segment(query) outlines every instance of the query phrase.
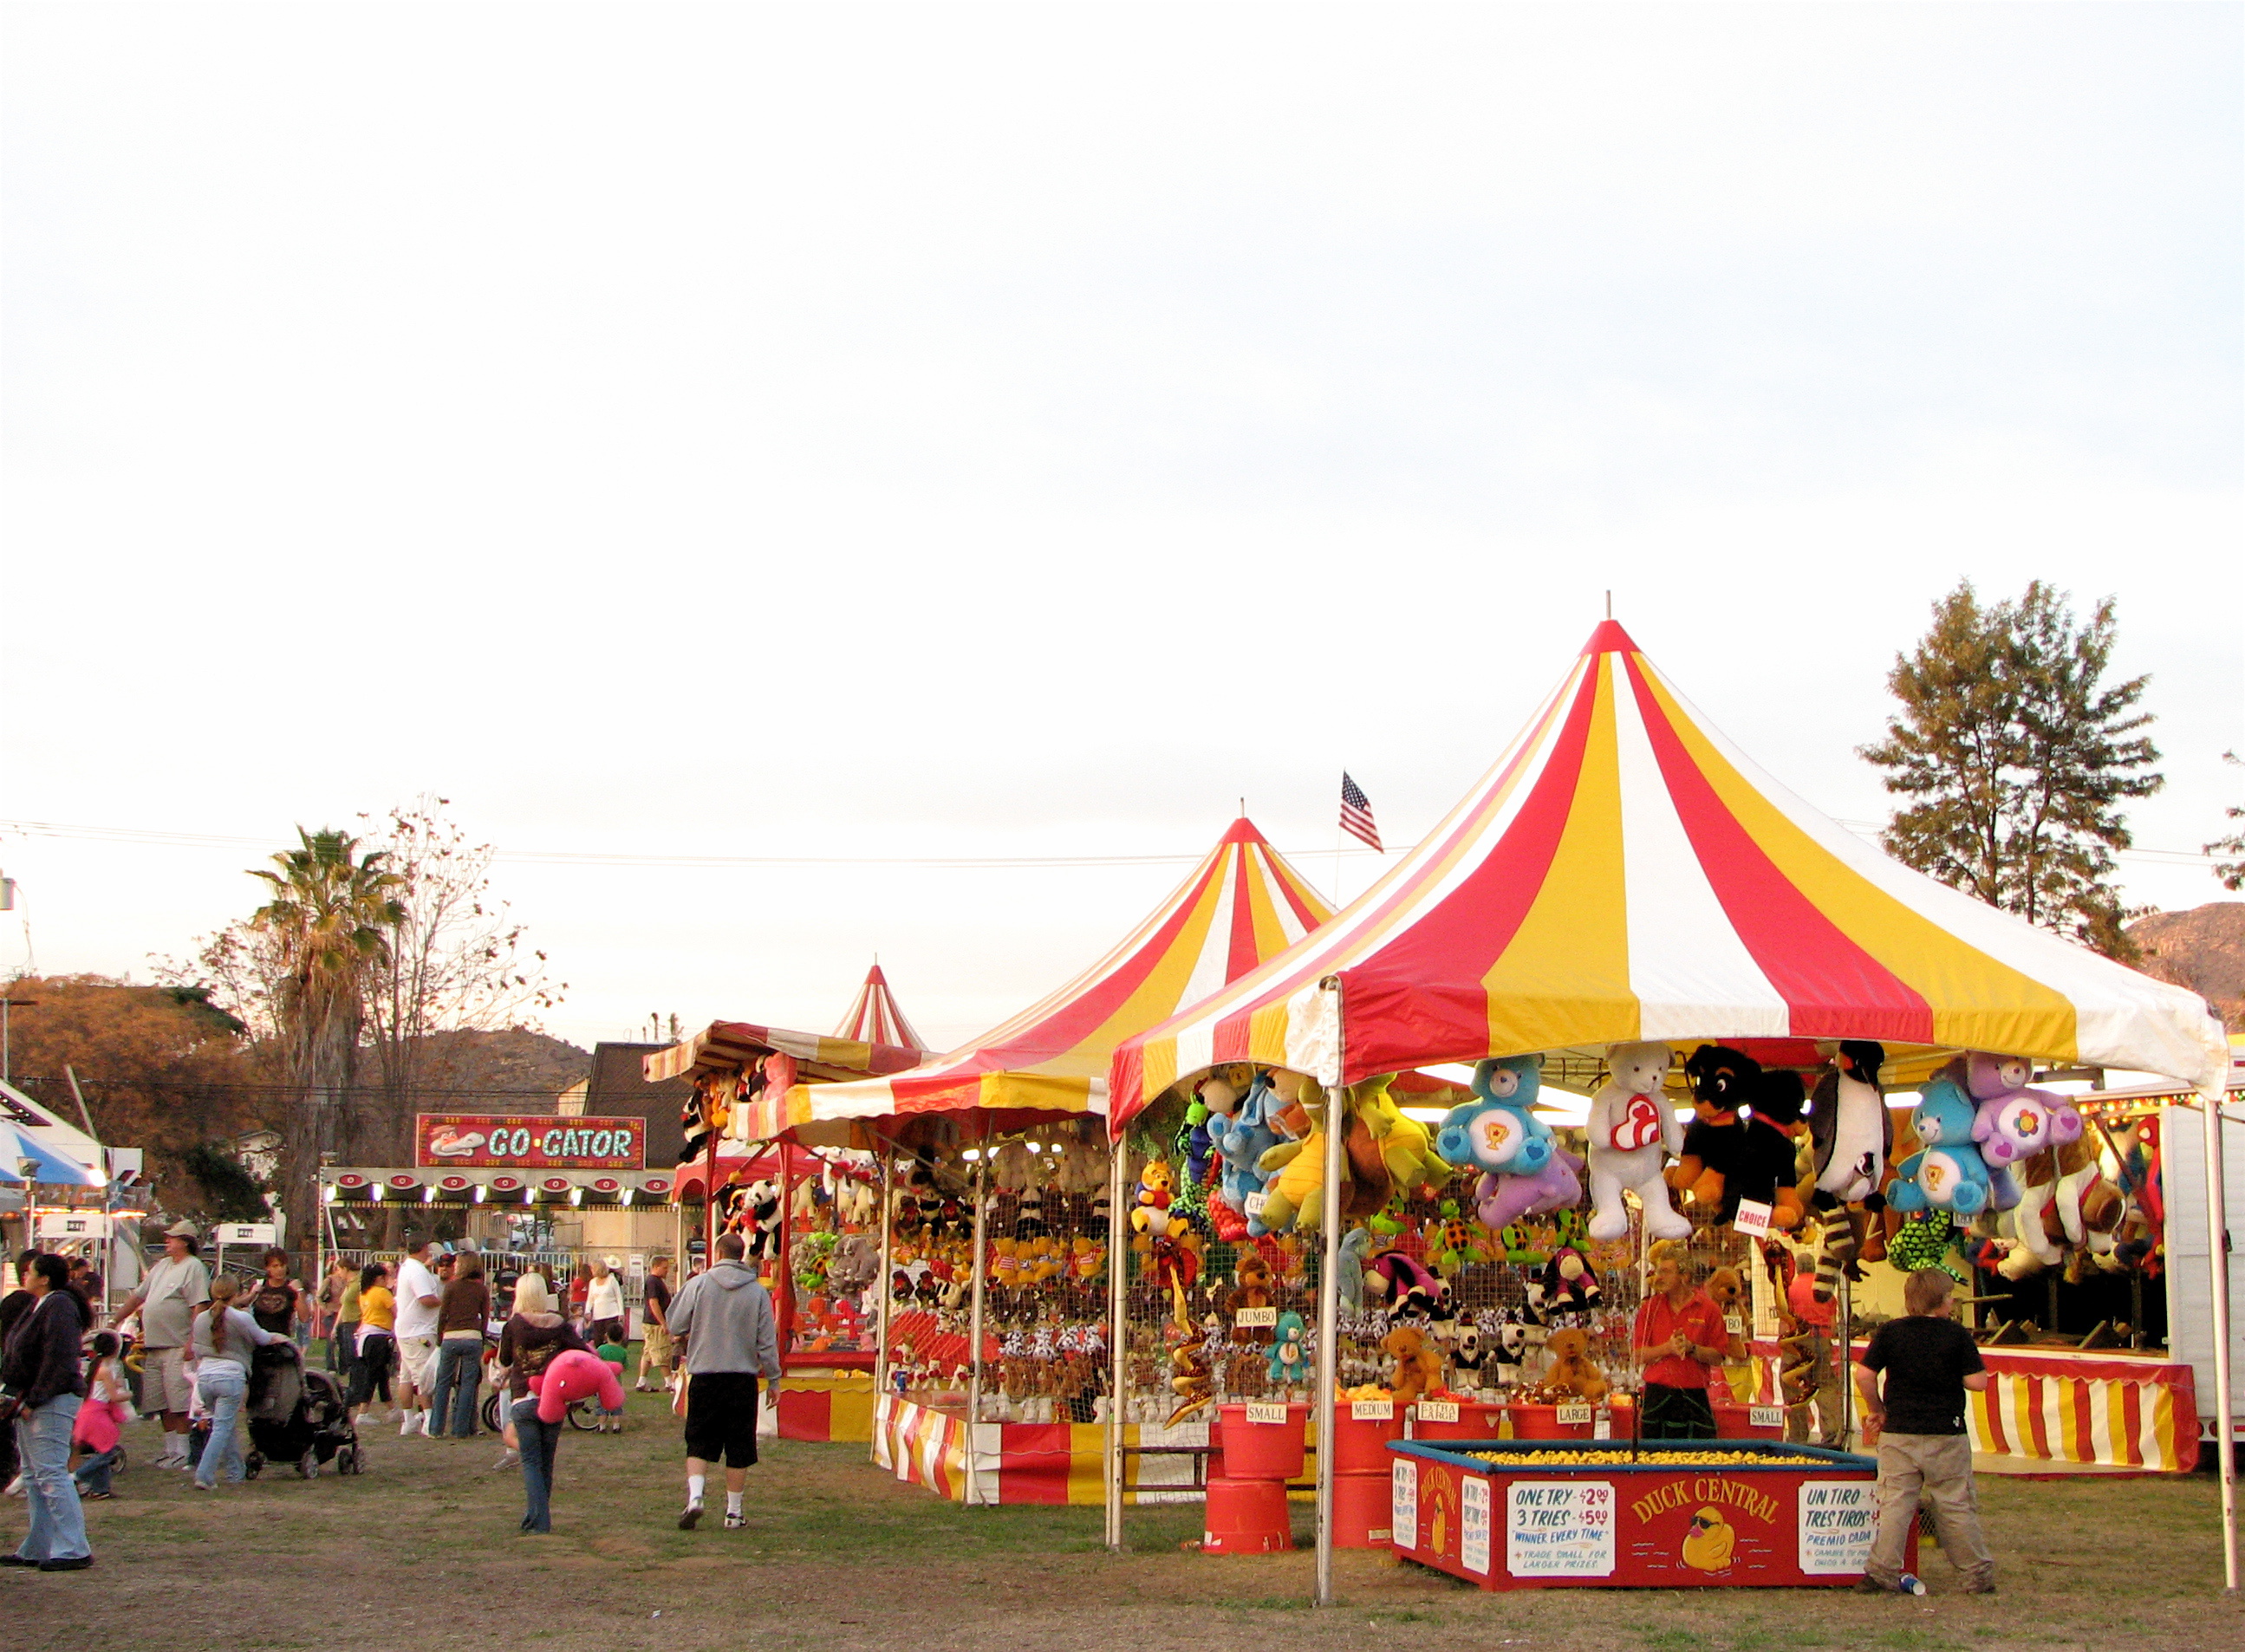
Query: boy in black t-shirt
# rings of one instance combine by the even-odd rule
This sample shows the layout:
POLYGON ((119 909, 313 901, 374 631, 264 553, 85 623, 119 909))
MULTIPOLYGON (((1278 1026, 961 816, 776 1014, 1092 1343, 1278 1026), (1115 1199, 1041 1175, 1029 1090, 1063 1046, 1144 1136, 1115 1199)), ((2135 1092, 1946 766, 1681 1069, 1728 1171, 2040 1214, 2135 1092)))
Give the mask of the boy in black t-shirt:
POLYGON ((1879 1527, 1861 1589, 1873 1593, 1896 1592, 1901 1585, 1907 1540, 1923 1494, 1931 1503, 1942 1550, 1963 1574, 1967 1594, 1994 1593, 1994 1562, 1979 1524, 1966 1423, 1965 1391, 1984 1391, 1990 1380, 1973 1338, 1952 1319, 1953 1279, 1937 1268, 1911 1273, 1905 1283, 1906 1317, 1879 1327, 1853 1372, 1862 1405, 1863 1442, 1877 1450, 1879 1527))

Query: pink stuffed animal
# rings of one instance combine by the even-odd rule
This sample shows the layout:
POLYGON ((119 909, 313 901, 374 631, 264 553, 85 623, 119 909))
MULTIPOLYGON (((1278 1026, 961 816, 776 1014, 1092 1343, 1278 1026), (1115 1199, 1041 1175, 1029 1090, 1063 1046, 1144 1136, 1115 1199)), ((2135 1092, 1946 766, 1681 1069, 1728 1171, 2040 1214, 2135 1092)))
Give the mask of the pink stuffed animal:
POLYGON ((1964 1085, 1977 1107, 1973 1136, 1991 1168, 2011 1165, 2047 1148, 2069 1144, 2081 1138, 2085 1126, 2072 1101, 2055 1093, 2027 1087, 2032 1064, 2024 1060, 1973 1052, 1964 1058, 1964 1085))
POLYGON ((614 1367, 589 1351, 570 1350, 552 1359, 541 1374, 530 1379, 530 1386, 539 1398, 538 1412, 540 1421, 549 1425, 561 1422, 571 1402, 596 1396, 604 1409, 619 1412, 624 1405, 623 1392, 614 1367))

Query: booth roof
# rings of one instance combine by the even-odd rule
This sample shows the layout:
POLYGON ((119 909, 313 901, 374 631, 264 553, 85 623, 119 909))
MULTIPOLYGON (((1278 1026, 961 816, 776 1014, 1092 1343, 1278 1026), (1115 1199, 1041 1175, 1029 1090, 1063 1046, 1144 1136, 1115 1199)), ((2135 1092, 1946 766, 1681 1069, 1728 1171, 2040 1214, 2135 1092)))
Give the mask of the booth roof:
POLYGON ((913 1049, 924 1053, 933 1053, 903 1013, 879 965, 873 963, 852 1005, 836 1031, 835 1037, 872 1045, 913 1049))
POLYGON ((1865 1038, 1904 1049, 1970 1048, 2170 1075, 2198 1086, 2220 1081, 2228 1060, 2221 1030, 2196 994, 2153 980, 1902 866, 1778 785, 1704 721, 1612 620, 1598 626, 1566 679, 1480 783, 1420 845, 1330 924, 1177 1016, 1119 1045, 1110 1068, 1115 1129, 1184 1076, 1224 1061, 1253 1060, 1348 1083, 1408 1066, 1639 1040, 1865 1038))
POLYGON ((811 1139, 824 1127, 894 1115, 985 1109, 1016 1116, 1010 1122, 1103 1109, 1108 1062, 1116 1044, 1245 974, 1297 942, 1331 916, 1328 904, 1247 819, 1242 816, 1167 899, 1104 957, 1066 985, 970 1044, 893 1076, 849 1083, 797 1087, 786 1097, 788 1127, 811 1139))
POLYGON ((907 1070, 921 1060, 925 1053, 917 1047, 875 1043, 729 1021, 719 1021, 680 1043, 655 1051, 644 1057, 644 1075, 650 1083, 675 1078, 690 1079, 707 1073, 740 1073, 769 1054, 785 1054, 796 1062, 799 1072, 828 1080, 907 1070))

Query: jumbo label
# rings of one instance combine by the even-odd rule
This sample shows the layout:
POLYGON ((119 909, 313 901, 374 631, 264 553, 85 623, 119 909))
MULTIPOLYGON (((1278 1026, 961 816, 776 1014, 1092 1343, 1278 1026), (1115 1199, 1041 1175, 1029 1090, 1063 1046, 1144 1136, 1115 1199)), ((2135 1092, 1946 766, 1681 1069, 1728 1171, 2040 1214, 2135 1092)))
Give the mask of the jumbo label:
POLYGON ((1234 1317, 1235 1327, 1242 1329, 1264 1329, 1275 1328, 1278 1310, 1273 1306, 1242 1308, 1234 1317))

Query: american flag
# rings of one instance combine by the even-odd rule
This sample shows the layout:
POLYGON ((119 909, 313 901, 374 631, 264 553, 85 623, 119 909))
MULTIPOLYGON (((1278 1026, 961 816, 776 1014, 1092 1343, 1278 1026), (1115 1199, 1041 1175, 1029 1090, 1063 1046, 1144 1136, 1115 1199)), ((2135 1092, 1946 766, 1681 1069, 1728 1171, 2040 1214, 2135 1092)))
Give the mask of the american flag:
POLYGON ((1345 770, 1341 781, 1340 827, 1376 850, 1384 852, 1367 797, 1345 770))

